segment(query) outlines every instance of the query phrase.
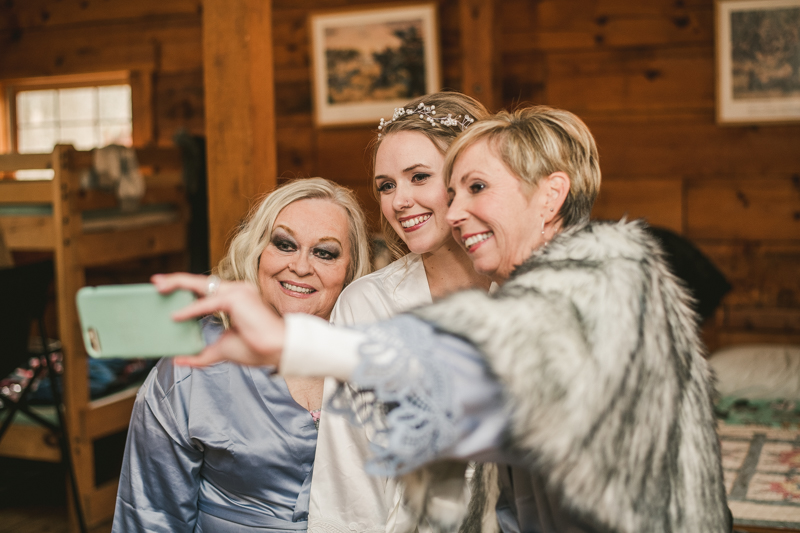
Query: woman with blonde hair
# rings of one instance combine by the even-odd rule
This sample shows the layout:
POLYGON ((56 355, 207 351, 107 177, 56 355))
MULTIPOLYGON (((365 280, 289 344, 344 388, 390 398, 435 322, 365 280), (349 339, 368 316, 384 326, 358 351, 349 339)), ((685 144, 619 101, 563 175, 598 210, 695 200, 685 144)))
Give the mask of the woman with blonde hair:
MULTIPOLYGON (((303 316, 278 317, 231 283, 175 315, 180 320, 220 308, 231 310, 240 350, 211 345, 195 359, 183 358, 182 364, 205 365, 220 359, 276 365, 284 375, 330 375, 374 394, 365 405, 380 425, 372 469, 380 474, 401 474, 424 469, 428 481, 437 479, 436 462, 445 459, 474 459, 499 463, 494 475, 478 477, 481 487, 499 492, 496 522, 489 525, 506 533, 526 531, 553 533, 727 532, 731 530, 712 404, 713 385, 687 291, 669 270, 659 245, 640 222, 590 222, 589 215, 600 186, 601 174, 595 141, 584 123, 568 111, 534 107, 480 121, 452 145, 444 165, 451 200, 447 221, 477 270, 501 285, 492 296, 472 289, 357 331, 331 327, 328 323, 303 316), (257 316, 259 329, 251 328, 243 317, 257 316)), ((209 280, 181 274, 156 278, 160 291, 186 288, 202 294, 209 280)), ((462 531, 487 531, 480 514, 488 505, 476 500, 462 531)), ((424 511, 437 510, 424 490, 408 498, 424 511)), ((428 519, 454 528, 457 514, 428 514, 428 519)))
POLYGON ((488 116, 488 112, 482 104, 471 97, 457 92, 437 92, 411 101, 403 107, 396 109, 391 120, 381 120, 373 146, 373 192, 380 206, 382 232, 395 261, 387 267, 358 280, 343 292, 333 312, 332 322, 342 324, 374 322, 465 288, 489 288, 490 280, 474 271, 467 255, 453 237, 446 216, 449 201, 443 174, 445 153, 458 136, 474 123, 488 116))
MULTIPOLYGON (((456 291, 469 288, 489 289, 489 278, 475 272, 467 254, 454 239, 446 219, 448 200, 443 171, 446 150, 457 137, 474 122, 488 116, 485 107, 473 98, 458 92, 439 92, 420 97, 395 110, 392 120, 381 120, 373 146, 373 192, 379 204, 383 234, 395 261, 389 265, 352 283, 342 292, 331 315, 331 322, 337 325, 362 325, 385 319, 417 306, 428 304, 456 291)), ((364 473, 363 464, 369 454, 370 438, 363 428, 355 427, 337 413, 328 413, 320 429, 315 478, 311 493, 309 528, 312 533, 330 533, 350 529, 352 524, 358 524, 357 533, 407 533, 416 530, 418 518, 404 507, 402 486, 393 478, 374 478, 364 473)), ((465 498, 465 491, 457 488, 437 500, 444 506, 465 498)), ((341 388, 336 401, 341 404, 355 401, 358 391, 341 388)), ((453 474, 464 482, 463 468, 453 474)), ((331 381, 328 390, 333 391, 336 382, 331 381)))
MULTIPOLYGON (((309 495, 323 389, 322 378, 272 376, 269 369, 222 364, 203 370, 174 366, 171 359, 162 359, 152 371, 136 399, 129 430, 112 531, 184 532, 303 531, 307 529, 309 495)), ((341 289, 368 271, 369 261, 364 216, 352 192, 325 179, 312 178, 290 182, 266 196, 245 220, 215 272, 218 280, 243 282, 260 300, 277 314, 304 313, 327 320, 341 289)), ((203 319, 203 332, 207 342, 226 342, 230 321, 225 312, 203 319)))

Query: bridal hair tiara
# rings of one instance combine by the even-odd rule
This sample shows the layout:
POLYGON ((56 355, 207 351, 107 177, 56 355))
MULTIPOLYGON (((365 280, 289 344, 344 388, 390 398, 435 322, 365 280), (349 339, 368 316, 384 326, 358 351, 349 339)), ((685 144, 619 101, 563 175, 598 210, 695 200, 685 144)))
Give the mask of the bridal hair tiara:
MULTIPOLYGON (((378 126, 379 133, 383 128, 405 116, 416 115, 421 119, 426 121, 434 127, 442 126, 459 127, 462 132, 476 120, 468 115, 458 115, 454 118, 451 113, 446 116, 436 116, 436 112, 435 105, 427 106, 423 103, 419 103, 415 109, 407 109, 403 107, 395 108, 393 116, 391 120, 387 121, 382 117, 378 126)), ((382 134, 380 132, 377 137, 380 138, 382 134)))

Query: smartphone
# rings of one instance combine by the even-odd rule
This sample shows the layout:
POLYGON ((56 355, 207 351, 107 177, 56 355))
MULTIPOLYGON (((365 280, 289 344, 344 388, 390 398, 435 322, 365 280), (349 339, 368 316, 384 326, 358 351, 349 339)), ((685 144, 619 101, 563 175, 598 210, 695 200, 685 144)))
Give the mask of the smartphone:
POLYGON ((164 295, 160 294, 153 284, 113 285, 81 288, 77 293, 76 300, 83 338, 86 350, 94 358, 154 358, 178 355, 191 355, 199 353, 205 346, 200 323, 196 320, 177 322, 171 318, 172 313, 190 304, 196 297, 191 291, 180 290, 164 295))

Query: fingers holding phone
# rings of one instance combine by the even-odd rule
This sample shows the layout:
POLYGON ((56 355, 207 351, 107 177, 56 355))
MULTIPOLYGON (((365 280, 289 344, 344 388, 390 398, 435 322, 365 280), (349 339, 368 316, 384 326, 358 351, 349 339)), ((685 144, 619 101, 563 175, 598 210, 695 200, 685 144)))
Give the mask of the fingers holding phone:
POLYGON ((174 320, 187 320, 218 312, 225 312, 230 320, 230 328, 218 342, 208 347, 196 357, 175 359, 176 364, 187 364, 193 366, 204 366, 224 359, 250 366, 278 366, 284 342, 284 322, 274 309, 264 303, 256 287, 242 282, 223 281, 207 276, 179 273, 156 275, 151 279, 160 292, 165 293, 180 289, 191 291, 202 297, 173 314, 174 320))
POLYGON ((179 365, 195 367, 203 367, 225 361, 231 361, 248 366, 265 366, 262 356, 254 351, 242 340, 241 336, 234 332, 229 330, 220 337, 217 342, 207 346, 201 353, 195 356, 179 356, 174 359, 175 364, 179 365))

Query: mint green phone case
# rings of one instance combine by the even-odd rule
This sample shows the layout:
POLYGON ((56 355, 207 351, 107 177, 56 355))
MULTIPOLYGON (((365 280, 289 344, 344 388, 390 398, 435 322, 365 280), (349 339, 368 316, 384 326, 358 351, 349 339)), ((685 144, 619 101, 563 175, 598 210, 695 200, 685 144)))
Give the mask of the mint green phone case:
POLYGON ((85 287, 78 291, 76 299, 84 344, 89 355, 98 358, 154 358, 168 356, 197 354, 205 347, 200 323, 195 319, 177 323, 171 319, 172 313, 190 304, 196 298, 191 292, 179 290, 167 295, 160 295, 153 284, 135 284, 85 287))

